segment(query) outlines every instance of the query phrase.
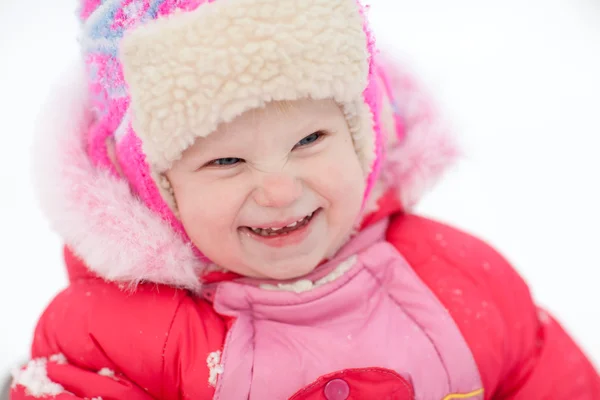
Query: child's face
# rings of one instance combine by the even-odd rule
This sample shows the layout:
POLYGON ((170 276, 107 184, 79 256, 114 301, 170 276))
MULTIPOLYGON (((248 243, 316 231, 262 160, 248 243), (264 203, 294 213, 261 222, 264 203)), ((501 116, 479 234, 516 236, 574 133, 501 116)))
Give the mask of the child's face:
POLYGON ((265 108, 248 112, 229 123, 222 125, 207 137, 198 139, 167 174, 174 190, 181 220, 191 240, 205 255, 219 266, 246 276, 277 279, 291 279, 309 273, 324 259, 337 250, 349 234, 359 215, 364 189, 364 175, 354 148, 344 115, 333 101, 302 100, 286 104, 269 103, 265 108), (297 221, 302 221, 292 228, 284 228, 297 221), (283 228, 278 230, 256 228, 283 228))

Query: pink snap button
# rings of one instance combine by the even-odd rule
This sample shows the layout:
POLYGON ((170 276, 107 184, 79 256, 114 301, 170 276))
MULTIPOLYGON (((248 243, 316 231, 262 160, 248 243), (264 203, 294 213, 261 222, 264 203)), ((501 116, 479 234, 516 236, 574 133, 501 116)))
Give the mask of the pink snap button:
POLYGON ((345 400, 349 398, 350 392, 350 388, 347 382, 341 379, 333 379, 327 383, 324 389, 324 393, 327 400, 345 400))

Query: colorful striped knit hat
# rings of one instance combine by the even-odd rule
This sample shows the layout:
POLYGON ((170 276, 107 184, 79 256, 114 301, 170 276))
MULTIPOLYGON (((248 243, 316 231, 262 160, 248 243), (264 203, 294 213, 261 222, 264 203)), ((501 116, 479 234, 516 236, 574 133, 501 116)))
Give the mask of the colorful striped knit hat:
POLYGON ((96 121, 89 134, 88 149, 91 158, 98 165, 113 168, 107 153, 106 140, 114 140, 116 157, 124 175, 136 193, 146 205, 181 231, 170 186, 163 174, 197 138, 207 136, 221 123, 230 121, 244 112, 272 101, 290 101, 302 98, 334 99, 345 113, 370 191, 377 171, 379 147, 378 110, 373 58, 374 48, 361 3, 354 0, 84 0, 80 13, 83 25, 81 38, 96 121))

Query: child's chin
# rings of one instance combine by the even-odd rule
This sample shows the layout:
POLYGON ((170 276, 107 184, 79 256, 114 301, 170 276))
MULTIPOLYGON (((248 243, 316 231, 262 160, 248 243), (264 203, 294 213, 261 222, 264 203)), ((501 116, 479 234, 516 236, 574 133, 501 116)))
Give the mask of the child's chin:
POLYGON ((312 265, 314 263, 304 263, 300 264, 285 265, 279 266, 271 264, 271 268, 268 270, 263 272, 263 274, 266 279, 270 279, 282 281, 286 281, 295 280, 303 277, 309 274, 316 268, 316 264, 312 265))

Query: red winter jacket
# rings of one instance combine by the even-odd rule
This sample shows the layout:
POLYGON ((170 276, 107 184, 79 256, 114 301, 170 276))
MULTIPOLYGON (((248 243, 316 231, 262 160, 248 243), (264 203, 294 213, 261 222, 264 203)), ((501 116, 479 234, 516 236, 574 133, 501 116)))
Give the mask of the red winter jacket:
MULTIPOLYGON (((40 359, 62 354, 67 362, 62 364, 57 356, 46 364, 48 379, 59 384, 66 390, 55 397, 60 400, 89 398, 121 399, 211 399, 215 390, 207 383, 210 373, 206 362, 207 354, 223 347, 229 323, 215 312, 209 303, 187 291, 153 284, 141 284, 134 293, 93 276, 67 248, 65 255, 71 285, 55 298, 39 321, 32 349, 32 358, 40 359)), ((395 214, 387 231, 387 239, 406 259, 418 275, 445 306, 468 344, 478 367, 487 399, 516 399, 591 400, 600 399, 600 378, 590 363, 556 321, 533 303, 526 284, 506 261, 495 251, 477 239, 447 226, 413 215, 395 214), (484 304, 488 312, 480 315, 477 308, 484 304), (462 301, 456 302, 456 292, 461 292, 462 301)), ((11 393, 11 400, 31 399, 23 386, 16 386, 11 393)), ((368 396, 351 398, 379 398, 376 392, 367 391, 368 396)), ((314 396, 301 398, 321 399, 319 390, 314 396)), ((378 377, 375 387, 384 391, 378 377)))

